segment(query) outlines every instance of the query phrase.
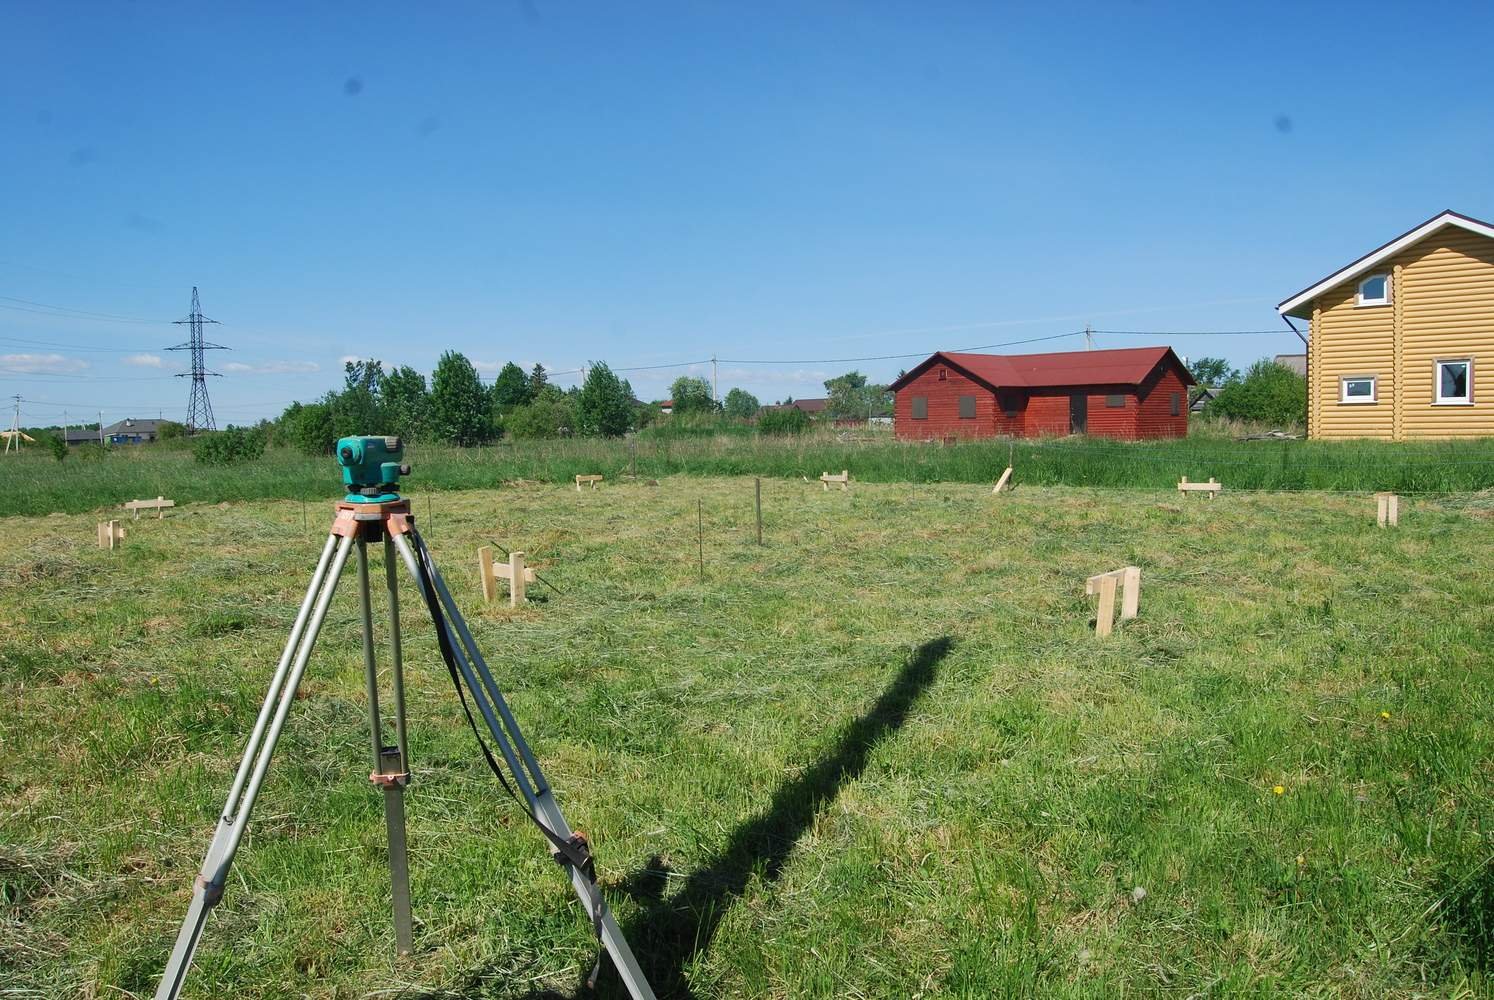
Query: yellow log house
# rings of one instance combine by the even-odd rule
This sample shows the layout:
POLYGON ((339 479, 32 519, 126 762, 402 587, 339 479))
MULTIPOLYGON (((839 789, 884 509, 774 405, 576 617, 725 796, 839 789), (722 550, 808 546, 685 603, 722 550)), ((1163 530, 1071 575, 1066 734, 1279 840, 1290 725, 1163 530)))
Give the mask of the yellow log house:
POLYGON ((1494 436, 1494 225, 1447 210, 1282 302, 1277 309, 1283 316, 1309 321, 1307 431, 1313 439, 1368 438, 1399 440, 1494 436))

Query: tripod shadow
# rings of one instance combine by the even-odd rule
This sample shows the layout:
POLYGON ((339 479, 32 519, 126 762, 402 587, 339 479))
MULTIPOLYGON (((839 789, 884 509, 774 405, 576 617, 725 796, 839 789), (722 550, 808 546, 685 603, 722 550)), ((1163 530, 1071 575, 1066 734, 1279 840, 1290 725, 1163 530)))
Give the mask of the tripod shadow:
MULTIPOLYGON (((670 872, 657 855, 642 869, 629 875, 618 889, 639 904, 641 912, 623 929, 659 998, 678 1000, 694 997, 683 974, 691 961, 709 948, 718 926, 733 902, 743 894, 754 875, 767 883, 778 880, 798 839, 846 783, 856 780, 864 771, 874 747, 901 729, 915 703, 936 678, 936 667, 953 646, 950 637, 940 637, 917 648, 873 706, 847 726, 828 755, 776 791, 766 811, 736 827, 721 850, 687 878, 680 890, 665 898, 670 872)), ((568 1000, 583 996, 626 997, 627 992, 607 959, 595 995, 581 986, 570 996, 550 990, 531 992, 523 1000, 568 1000)))

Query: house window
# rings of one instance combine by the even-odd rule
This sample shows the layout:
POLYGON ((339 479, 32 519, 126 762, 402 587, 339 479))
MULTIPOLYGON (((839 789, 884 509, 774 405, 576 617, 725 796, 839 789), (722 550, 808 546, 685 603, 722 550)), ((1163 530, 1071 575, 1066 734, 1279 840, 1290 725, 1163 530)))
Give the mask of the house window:
POLYGON ((948 372, 946 368, 939 368, 937 377, 939 381, 946 381, 948 377, 948 372))
POLYGON ((1435 361, 1435 404, 1464 405, 1472 404, 1472 358, 1435 361))
POLYGON ((1346 376, 1341 378, 1341 391, 1340 402, 1347 404, 1371 404, 1377 402, 1377 376, 1346 376))
POLYGON ((1126 398, 1124 394, 1107 394, 1105 404, 1107 408, 1124 408, 1126 404, 1126 398))
POLYGON ((1384 305, 1389 302, 1389 276, 1385 274, 1377 274, 1366 278, 1359 283, 1357 292, 1356 305, 1363 306, 1384 305))
POLYGON ((1180 415, 1181 407, 1181 393, 1173 391, 1170 395, 1170 415, 1175 417, 1180 415))
POLYGON ((958 400, 959 414, 959 419, 975 419, 976 415, 976 397, 973 395, 961 395, 958 400))
POLYGON ((926 396, 913 396, 911 400, 911 418, 915 420, 923 420, 927 419, 928 401, 926 396))

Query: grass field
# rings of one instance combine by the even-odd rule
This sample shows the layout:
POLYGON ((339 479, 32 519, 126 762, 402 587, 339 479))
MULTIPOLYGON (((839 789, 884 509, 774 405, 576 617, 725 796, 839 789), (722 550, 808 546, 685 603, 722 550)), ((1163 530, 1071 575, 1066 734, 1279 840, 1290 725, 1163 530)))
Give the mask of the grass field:
MULTIPOLYGON (((576 826, 589 832, 619 918, 663 995, 701 997, 1487 996, 1494 949, 1494 871, 1490 871, 1494 508, 1487 495, 1409 501, 1396 531, 1379 531, 1365 496, 1226 494, 1214 501, 1154 493, 1025 486, 997 498, 981 487, 857 484, 848 495, 780 478, 764 482, 766 546, 752 545, 751 479, 680 477, 582 492, 546 485, 440 494, 423 529, 576 826), (473 549, 489 539, 524 549, 563 593, 518 610, 480 608, 473 549), (1083 577, 1130 563, 1143 567, 1142 615, 1102 643, 1093 639, 1083 577), (696 500, 705 503, 705 578, 697 571, 696 500)), ((0 718, 0 995, 46 997, 148 996, 176 930, 220 802, 322 540, 325 511, 289 501, 180 507, 164 520, 131 522, 121 551, 96 550, 93 514, 6 518, 0 557, 0 676, 11 695, 0 718)), ((589 927, 542 842, 485 771, 414 600, 405 612, 415 777, 408 798, 418 954, 394 962, 379 796, 368 787, 362 672, 353 587, 339 593, 223 903, 208 926, 190 997, 568 997, 594 956, 589 927)))
MULTIPOLYGON (((1168 489, 1184 476, 1197 480, 1218 479, 1234 489, 1432 492, 1470 491, 1494 487, 1494 438, 1456 442, 1389 443, 1383 442, 1235 441, 1202 424, 1188 439, 1129 443, 1082 437, 1023 441, 990 440, 951 445, 896 442, 887 432, 852 435, 821 432, 786 439, 750 434, 681 437, 647 431, 633 439, 505 442, 467 450, 413 442, 407 453, 424 488, 436 490, 484 489, 519 480, 564 484, 578 473, 723 476, 817 477, 822 471, 847 469, 865 482, 993 483, 1010 461, 1023 484, 1168 489)), ((37 448, 6 459, 9 510, 16 513, 81 512, 134 498, 164 495, 179 500, 213 502, 258 499, 326 499, 334 493, 327 472, 329 460, 274 447, 260 460, 232 467, 203 467, 183 448, 151 446, 72 456, 60 464, 37 448)))

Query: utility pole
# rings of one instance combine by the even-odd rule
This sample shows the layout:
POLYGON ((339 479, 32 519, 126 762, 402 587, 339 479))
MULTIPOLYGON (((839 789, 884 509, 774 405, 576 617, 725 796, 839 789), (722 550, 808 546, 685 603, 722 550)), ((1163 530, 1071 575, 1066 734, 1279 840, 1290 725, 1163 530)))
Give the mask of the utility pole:
POLYGON ((1087 323, 1084 333, 1086 344, 1086 350, 1090 351, 1094 350, 1094 340, 1091 326, 1087 323))
POLYGON ((5 453, 9 453, 13 443, 17 454, 19 454, 21 443, 19 420, 21 397, 18 393, 13 396, 14 402, 14 412, 12 428, 6 438, 5 453))
POLYGON ((192 377, 192 386, 187 415, 187 435, 193 434, 198 430, 215 430, 215 423, 205 379, 209 375, 220 377, 219 373, 205 371, 203 352, 209 349, 229 349, 221 345, 203 341, 202 327, 204 323, 215 324, 219 321, 203 318, 200 307, 198 290, 195 285, 192 290, 192 301, 191 312, 186 319, 175 321, 177 325, 185 324, 189 326, 189 339, 187 343, 176 345, 166 350, 190 350, 191 371, 187 373, 178 373, 176 377, 192 377))
POLYGON ((105 445, 102 417, 102 412, 100 409, 98 416, 99 443, 101 447, 105 445))
POLYGON ((717 359, 713 354, 711 361, 713 373, 712 382, 713 402, 719 404, 719 389, 717 359))

